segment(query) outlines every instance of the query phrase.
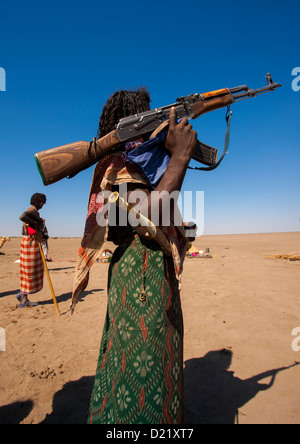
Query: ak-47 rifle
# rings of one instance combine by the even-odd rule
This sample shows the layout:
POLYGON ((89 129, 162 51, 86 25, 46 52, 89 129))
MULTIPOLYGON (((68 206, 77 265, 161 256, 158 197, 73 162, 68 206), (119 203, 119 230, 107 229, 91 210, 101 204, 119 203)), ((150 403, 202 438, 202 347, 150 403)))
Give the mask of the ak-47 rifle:
MULTIPOLYGON (((194 94, 177 99, 176 103, 121 119, 115 130, 98 140, 94 138, 92 142, 82 141, 58 147, 38 153, 35 157, 44 185, 49 185, 68 177, 73 177, 81 171, 90 167, 106 156, 114 151, 122 150, 126 142, 140 138, 141 136, 148 137, 159 129, 167 129, 170 109, 175 106, 178 119, 186 118, 195 119, 204 114, 224 107, 228 107, 232 104, 243 99, 251 98, 276 89, 282 85, 274 83, 270 74, 266 74, 267 86, 257 89, 249 89, 247 85, 230 88, 226 88, 201 94, 194 94)), ((208 169, 213 169, 219 165, 221 158, 217 163, 218 150, 198 141, 196 153, 193 159, 208 166, 208 169)))

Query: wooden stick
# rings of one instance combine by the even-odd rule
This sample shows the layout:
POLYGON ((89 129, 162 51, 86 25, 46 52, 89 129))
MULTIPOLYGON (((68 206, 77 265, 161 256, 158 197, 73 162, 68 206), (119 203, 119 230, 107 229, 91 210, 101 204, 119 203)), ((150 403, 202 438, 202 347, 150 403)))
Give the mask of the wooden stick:
POLYGON ((50 276, 49 272, 44 255, 41 244, 42 243, 38 242, 42 259, 43 261, 44 267, 47 277, 49 283, 50 289, 55 307, 58 317, 60 317, 60 314, 57 302, 54 291, 50 276))

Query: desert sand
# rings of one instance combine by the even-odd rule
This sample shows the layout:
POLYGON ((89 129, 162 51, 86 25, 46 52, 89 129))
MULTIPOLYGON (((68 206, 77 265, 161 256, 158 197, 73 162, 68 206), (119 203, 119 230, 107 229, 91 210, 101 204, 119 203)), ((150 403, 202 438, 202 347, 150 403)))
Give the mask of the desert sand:
MULTIPOLYGON (((300 366, 288 367, 300 360, 300 351, 293 350, 292 343, 300 345, 300 339, 292 335, 293 330, 300 326, 299 306, 300 300, 300 261, 266 258, 265 255, 300 254, 300 233, 282 233, 215 236, 202 236, 193 245, 199 249, 210 248, 211 258, 186 258, 182 287, 182 304, 185 326, 185 395, 186 423, 191 424, 300 424, 300 366)), ((96 263, 92 269, 90 283, 73 316, 68 312, 80 239, 49 239, 50 255, 54 260, 49 267, 61 315, 60 319, 56 314, 47 280, 41 292, 31 297, 32 301, 41 303, 36 309, 18 309, 16 297, 19 289, 19 264, 15 263, 19 256, 20 239, 14 238, 1 249, 0 260, 0 326, 6 333, 6 351, 0 351, 0 424, 71 424, 86 423, 90 398, 107 303, 106 287, 108 263, 96 263)))

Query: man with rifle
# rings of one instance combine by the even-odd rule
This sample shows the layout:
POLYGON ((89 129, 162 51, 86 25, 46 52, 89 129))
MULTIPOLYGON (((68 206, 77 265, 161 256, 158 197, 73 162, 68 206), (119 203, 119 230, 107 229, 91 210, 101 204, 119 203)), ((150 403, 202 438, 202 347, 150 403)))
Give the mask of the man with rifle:
POLYGON ((183 224, 174 223, 176 206, 167 197, 176 192, 180 192, 187 169, 192 158, 206 165, 209 170, 217 167, 228 149, 231 111, 226 114, 228 126, 224 151, 217 163, 217 151, 197 141, 197 135, 187 120, 222 107, 228 107, 236 101, 274 90, 281 85, 273 83, 271 76, 267 74, 268 86, 257 90, 250 90, 247 85, 179 98, 175 104, 150 111, 150 95, 145 88, 135 91, 121 91, 114 94, 105 105, 100 119, 98 137, 91 142, 79 142, 39 153, 35 156, 44 184, 48 185, 68 176, 72 177, 97 162, 91 188, 85 231, 79 254, 71 308, 72 313, 82 293, 88 285, 90 268, 98 258, 106 240, 112 240, 118 247, 112 258, 108 279, 108 306, 89 414, 89 423, 132 424, 179 424, 184 422, 183 389, 183 324, 180 297, 180 283, 184 258, 189 244, 183 224), (107 209, 107 200, 118 204, 119 208, 114 221, 107 209), (128 203, 136 192, 141 196, 137 211, 128 203), (163 212, 166 207, 171 217, 167 224, 163 222, 163 212), (156 216, 156 226, 147 218, 149 214, 156 216), (133 224, 130 215, 134 214, 141 223, 133 224), (126 224, 118 222, 123 220, 126 212, 126 224))
MULTIPOLYGON (((166 254, 161 245, 149 237, 146 226, 100 226, 97 222, 104 207, 98 191, 120 192, 126 183, 127 194, 119 198, 129 201, 131 193, 137 190, 144 192, 146 207, 151 205, 151 193, 155 191, 171 193, 180 190, 190 161, 195 152, 197 136, 186 118, 177 124, 175 109, 170 109, 170 127, 165 145, 171 160, 156 188, 132 162, 128 162, 122 152, 115 152, 98 163, 94 174, 85 233, 80 251, 74 288, 73 309, 88 280, 89 270, 101 251, 101 247, 108 238, 118 245, 111 261, 108 282, 108 306, 91 404, 89 423, 182 423, 184 418, 183 399, 183 328, 179 284, 183 260, 189 243, 182 226, 155 227, 165 241, 166 254)), ((150 96, 144 88, 137 91, 121 91, 113 95, 104 107, 99 126, 99 138, 108 134, 121 117, 149 110, 150 96)), ((128 143, 125 148, 129 152, 134 147, 142 146, 143 140, 128 143)))

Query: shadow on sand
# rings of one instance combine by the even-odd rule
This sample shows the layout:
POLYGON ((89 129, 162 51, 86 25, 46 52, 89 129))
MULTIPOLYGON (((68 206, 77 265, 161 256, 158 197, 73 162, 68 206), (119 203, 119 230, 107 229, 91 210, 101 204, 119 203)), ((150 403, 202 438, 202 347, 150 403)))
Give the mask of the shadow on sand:
POLYGON ((28 416, 33 408, 34 403, 30 400, 23 402, 17 402, 7 405, 0 407, 0 425, 15 425, 20 424, 20 422, 28 416))
MULTIPOLYGON (((219 351, 211 351, 201 358, 197 358, 186 361, 184 374, 185 380, 185 398, 186 424, 231 424, 238 423, 240 408, 256 396, 259 392, 268 390, 273 386, 277 373, 300 364, 296 363, 288 367, 270 370, 242 381, 229 370, 231 364, 233 353, 229 350, 224 349, 219 351), (266 383, 259 382, 266 378, 272 378, 266 383)), ((65 384, 62 389, 53 396, 53 410, 51 414, 47 415, 41 424, 87 424, 89 406, 95 377, 89 376, 65 384)), ((27 417, 33 408, 33 401, 17 402, 8 406, 0 407, 0 424, 17 424, 27 417)))
POLYGON ((45 419, 39 424, 87 424, 89 407, 94 381, 94 377, 82 377, 80 380, 69 382, 63 386, 62 390, 58 391, 54 396, 53 401, 53 410, 51 414, 47 415, 45 419))
POLYGON ((244 380, 237 377, 229 369, 231 365, 233 353, 229 350, 224 349, 217 351, 211 351, 201 358, 193 359, 186 361, 184 374, 185 380, 185 395, 186 423, 191 424, 232 424, 239 423, 239 409, 251 400, 260 392, 265 391, 271 388, 275 382, 276 375, 281 371, 286 370, 298 364, 298 362, 288 367, 284 367, 268 371, 244 380), (272 378, 266 383, 259 383, 266 378, 272 378))
MULTIPOLYGON (((72 292, 70 292, 57 296, 56 297, 57 303, 59 304, 63 302, 69 301, 71 304, 72 298, 72 292)), ((84 298, 89 295, 104 291, 104 289, 95 289, 97 290, 93 290, 85 291, 83 292, 79 301, 78 300, 78 304, 84 302, 84 298)), ((39 306, 53 305, 53 299, 51 298, 52 299, 44 300, 39 302, 39 306)), ((70 312, 70 307, 66 312, 62 313, 61 312, 61 316, 65 315, 70 312)))

